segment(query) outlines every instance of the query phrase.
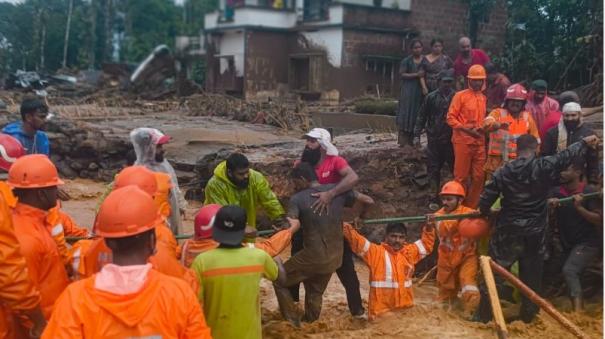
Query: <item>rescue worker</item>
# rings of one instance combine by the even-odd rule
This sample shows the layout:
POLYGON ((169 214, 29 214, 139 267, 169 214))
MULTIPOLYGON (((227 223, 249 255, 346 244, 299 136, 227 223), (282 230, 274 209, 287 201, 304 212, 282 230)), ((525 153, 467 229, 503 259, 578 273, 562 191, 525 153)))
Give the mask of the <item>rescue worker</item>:
POLYGON ((484 121, 484 130, 489 133, 488 155, 485 167, 485 176, 486 180, 490 180, 494 171, 511 160, 516 158, 516 142, 517 138, 524 134, 531 134, 540 142, 539 131, 530 113, 524 109, 527 98, 527 92, 523 86, 519 84, 515 84, 506 89, 506 97, 502 108, 495 108, 484 121))
MULTIPOLYGON (((555 154, 565 149, 574 143, 579 141, 586 136, 595 135, 595 133, 590 127, 583 123, 582 110, 580 105, 575 102, 568 102, 563 106, 562 113, 563 115, 557 126, 550 129, 545 136, 541 150, 541 155, 546 156, 555 154)), ((600 160, 597 150, 589 149, 586 158, 586 162, 587 178, 588 182, 594 185, 598 182, 600 160)))
POLYGON ((539 129, 543 129, 544 124, 550 114, 559 110, 559 103, 548 95, 548 86, 546 81, 542 80, 536 80, 531 83, 530 91, 528 95, 528 98, 525 109, 531 113, 534 120, 539 129))
POLYGON ((153 128, 137 128, 130 132, 130 139, 136 154, 136 160, 134 165, 139 165, 147 167, 150 171, 165 173, 170 176, 172 183, 169 196, 170 208, 170 214, 168 219, 171 231, 175 234, 180 234, 182 227, 181 215, 185 212, 186 202, 180 190, 176 173, 165 157, 165 153, 164 146, 170 141, 171 137, 153 128))
POLYGON ((58 177, 57 169, 46 155, 37 154, 23 156, 15 161, 9 170, 8 185, 12 187, 14 193, 18 200, 13 210, 12 219, 18 241, 27 263, 29 277, 40 291, 41 301, 40 305, 45 317, 49 318, 54 304, 56 300, 69 283, 69 279, 56 243, 48 229, 54 229, 55 225, 48 225, 49 210, 55 207, 57 202, 57 186, 64 183, 58 177))
POLYGON ((296 326, 300 326, 301 316, 297 311, 293 298, 288 288, 292 286, 297 286, 302 282, 305 287, 305 308, 302 320, 306 322, 313 322, 319 318, 322 304, 322 296, 333 273, 341 266, 343 253, 342 248, 344 239, 342 233, 342 215, 344 207, 352 207, 356 200, 366 204, 375 203, 370 197, 353 191, 348 191, 331 199, 327 213, 315 213, 313 206, 317 198, 314 193, 330 191, 336 184, 323 185, 319 184, 316 174, 312 166, 306 162, 301 162, 292 170, 291 177, 298 192, 290 198, 287 216, 292 228, 302 227, 303 241, 303 249, 292 256, 284 265, 287 281, 274 283, 275 290, 281 312, 284 318, 296 326))
POLYGON ((247 215, 243 208, 233 205, 221 207, 216 216, 213 225, 212 238, 220 244, 218 248, 207 251, 197 256, 192 265, 192 269, 196 272, 201 288, 199 299, 203 304, 204 314, 212 331, 213 337, 218 339, 225 338, 262 338, 260 303, 260 281, 263 277, 271 281, 284 279, 283 267, 278 270, 279 257, 275 261, 265 252, 259 249, 241 246, 245 235, 247 215))
MULTIPOLYGON (((595 148, 599 139, 595 136, 586 137, 555 156, 537 157, 538 141, 533 135, 525 134, 517 139, 517 158, 497 170, 481 195, 480 210, 483 215, 488 216, 492 205, 502 195, 502 207, 495 222, 495 229, 490 238, 488 255, 497 263, 509 270, 515 261, 519 262, 519 278, 531 289, 540 294, 543 267, 547 220, 547 196, 553 185, 558 179, 560 172, 568 166, 574 157, 585 157, 588 147, 595 148)), ((539 308, 523 295, 519 319, 527 323, 533 320, 539 308)), ((485 286, 482 286, 478 320, 488 322, 492 316, 489 300, 485 286)), ((496 275, 496 283, 501 294, 510 295, 511 291, 503 285, 503 279, 496 275)))
POLYGON ((445 163, 449 166, 450 172, 454 167, 454 155, 452 143, 452 130, 446 121, 448 109, 455 92, 453 88, 453 80, 454 82, 453 70, 446 70, 439 73, 439 88, 427 95, 419 112, 415 130, 415 136, 414 145, 420 146, 420 136, 423 130, 426 130, 428 144, 426 149, 427 157, 427 170, 429 178, 430 191, 433 195, 430 202, 430 207, 433 211, 438 209, 439 191, 441 184, 441 169, 445 163))
POLYGON ((370 273, 369 280, 370 288, 368 300, 368 319, 373 321, 377 317, 392 310, 410 307, 414 306, 412 284, 412 279, 415 265, 432 251, 435 238, 434 224, 428 221, 424 228, 420 239, 411 244, 407 243, 407 227, 401 223, 387 224, 384 241, 380 245, 372 243, 360 234, 349 224, 345 223, 343 227, 344 236, 351 245, 353 252, 359 256, 368 266, 370 273))
MULTIPOLYGON (((23 255, 13 227, 10 209, 16 202, 9 188, 4 181, 0 181, 0 256, 3 260, 0 260, 0 282, 0 338, 16 339, 25 335, 19 333, 19 328, 29 327, 21 321, 16 319, 24 317, 32 322, 29 333, 30 337, 39 337, 46 325, 46 321, 40 307, 40 292, 30 278, 28 274, 26 261, 23 255)), ((13 162, 25 153, 25 149, 21 145, 17 139, 5 134, 0 134, 0 169, 8 171, 13 162)), ((5 174, 0 172, 1 177, 5 180, 5 174)))
MULTIPOLYGON (((212 239, 212 229, 215 216, 221 206, 216 204, 210 204, 200 208, 194 220, 194 238, 185 240, 178 250, 178 256, 182 265, 186 267, 190 267, 193 261, 199 254, 215 248, 220 244, 212 239)), ((293 232, 297 232, 298 228, 291 227, 284 230, 280 230, 267 239, 262 239, 256 238, 254 243, 243 243, 244 246, 258 248, 266 252, 272 257, 279 255, 290 244, 293 232)), ((255 234, 255 230, 247 226, 246 231, 246 236, 251 237, 255 234)))
POLYGON ((44 154, 48 156, 50 153, 50 145, 48 135, 44 132, 45 126, 49 116, 49 108, 43 99, 36 96, 29 95, 24 98, 20 107, 20 112, 22 121, 10 123, 3 128, 2 132, 11 136, 18 140, 25 149, 27 154, 44 154))
POLYGON ((204 191, 205 195, 205 199, 204 204, 217 204, 223 206, 232 205, 236 205, 245 209, 247 214, 247 225, 256 229, 256 210, 260 205, 274 225, 280 228, 286 228, 289 226, 285 217, 285 212, 277 197, 272 191, 267 179, 259 172, 250 168, 250 164, 247 158, 243 154, 237 153, 232 153, 227 159, 219 164, 214 170, 214 174, 207 184, 204 191))
MULTIPOLYGON (((460 220, 444 220, 436 222, 437 233, 439 240, 437 270, 436 280, 439 291, 438 299, 450 305, 460 292, 465 314, 472 316, 479 304, 479 291, 476 277, 478 270, 477 244, 476 240, 463 237, 459 232, 459 226, 460 220)), ((450 181, 443 186, 440 193, 443 207, 435 213, 435 216, 456 214, 467 214, 476 211, 462 205, 465 194, 463 186, 455 181, 450 181)))
POLYGON ((103 267, 99 273, 70 285, 57 302, 55 309, 42 338, 96 338, 151 337, 182 338, 211 338, 210 332, 194 293, 186 283, 158 272, 147 262, 155 250, 156 240, 154 228, 163 221, 151 197, 136 186, 127 186, 114 191, 104 200, 96 219, 95 230, 103 238, 113 254, 111 262, 103 267))
POLYGON ((595 193, 594 189, 584 181, 585 162, 583 158, 574 158, 570 165, 560 173, 561 185, 553 189, 550 195, 549 206, 555 209, 555 218, 565 259, 562 269, 563 274, 569 290, 569 294, 574 311, 579 312, 583 311, 584 307, 583 292, 580 277, 587 266, 597 261, 603 242, 602 232, 603 218, 602 202, 597 199, 583 199, 582 194, 595 193), (573 204, 559 205, 559 199, 573 197, 573 204))
MULTIPOLYGON (((317 199, 313 206, 316 211, 321 214, 325 213, 330 204, 332 199, 336 196, 353 189, 359 180, 358 176, 345 159, 339 155, 338 149, 333 144, 330 132, 322 128, 314 128, 302 137, 306 140, 305 148, 300 160, 294 163, 307 162, 313 166, 319 183, 323 185, 330 184, 336 185, 328 191, 316 193, 317 199)), ((343 247, 342 264, 336 271, 338 278, 345 289, 349 310, 352 315, 358 317, 363 317, 365 312, 362 303, 359 280, 353 262, 353 254, 348 243, 343 239, 343 247)), ((303 230, 294 234, 292 241, 291 256, 303 249, 303 230)), ((294 302, 299 300, 300 284, 295 284, 290 289, 294 302)))
POLYGON ((485 143, 485 137, 482 125, 486 114, 486 97, 482 92, 485 87, 486 72, 482 65, 475 65, 469 68, 468 77, 469 88, 456 93, 453 98, 447 116, 447 122, 453 129, 452 141, 454 149, 455 162, 454 167, 454 174, 455 180, 463 184, 466 188, 467 195, 464 204, 469 207, 476 209, 484 182, 484 168, 486 160, 485 143))

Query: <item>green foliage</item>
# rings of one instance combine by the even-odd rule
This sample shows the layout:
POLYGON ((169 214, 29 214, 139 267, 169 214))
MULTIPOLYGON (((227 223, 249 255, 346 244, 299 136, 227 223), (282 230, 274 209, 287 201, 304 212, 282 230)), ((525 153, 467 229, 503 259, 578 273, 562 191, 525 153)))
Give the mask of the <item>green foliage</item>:
POLYGON ((398 102, 394 100, 383 100, 366 98, 355 101, 355 112, 360 113, 373 114, 388 115, 395 116, 398 106, 398 102))
POLYGON ((508 0, 507 5, 509 18, 506 35, 506 45, 501 56, 494 58, 496 63, 515 81, 529 81, 539 78, 545 79, 551 88, 558 90, 575 87, 593 82, 598 74, 602 74, 602 32, 603 2, 587 0, 508 0))

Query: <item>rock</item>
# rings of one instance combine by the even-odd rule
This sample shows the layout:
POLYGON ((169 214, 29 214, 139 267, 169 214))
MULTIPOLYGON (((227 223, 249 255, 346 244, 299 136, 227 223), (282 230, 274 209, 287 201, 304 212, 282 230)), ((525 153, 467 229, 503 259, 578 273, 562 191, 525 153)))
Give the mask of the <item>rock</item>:
POLYGON ((1 100, 0 101, 0 110, 6 110, 7 108, 7 106, 5 102, 1 100))
POLYGON ((65 161, 57 161, 59 162, 54 162, 57 168, 59 173, 62 178, 73 179, 77 178, 78 176, 78 172, 74 171, 65 161))
POLYGON ((93 162, 91 162, 88 167, 88 170, 93 171, 97 171, 99 169, 99 165, 97 163, 93 162))

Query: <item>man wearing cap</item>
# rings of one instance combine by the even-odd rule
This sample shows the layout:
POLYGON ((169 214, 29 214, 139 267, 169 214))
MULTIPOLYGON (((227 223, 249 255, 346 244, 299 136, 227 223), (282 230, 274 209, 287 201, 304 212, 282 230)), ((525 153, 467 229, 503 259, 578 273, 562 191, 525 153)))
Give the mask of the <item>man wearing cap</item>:
POLYGON ((64 183, 58 177, 57 169, 46 155, 38 154, 21 156, 10 168, 8 182, 18 200, 13 210, 12 219, 18 241, 27 263, 29 276, 39 290, 41 298, 41 307, 45 317, 49 319, 54 303, 69 283, 68 276, 57 245, 53 237, 55 231, 63 231, 53 224, 49 224, 49 211, 57 205, 57 186, 64 183))
MULTIPOLYGON (((541 155, 545 156, 549 155, 553 155, 560 152, 568 147, 572 144, 579 141, 588 136, 596 135, 594 131, 583 123, 582 112, 581 106, 576 102, 568 102, 563 106, 562 113, 562 118, 557 126, 553 127, 547 132, 542 144, 541 155)), ((599 172, 599 163, 598 150, 590 149, 586 155, 586 170, 588 182, 595 185, 598 182, 599 172)))
POLYGON ((414 133, 415 134, 414 141, 415 145, 420 145, 420 135, 424 129, 427 134, 428 145, 426 150, 427 154, 427 171, 430 179, 430 188, 433 195, 431 199, 432 210, 437 210, 439 205, 439 192, 441 185, 440 181, 441 175, 441 169, 446 162, 449 167, 450 171, 454 169, 454 156, 452 143, 451 139, 452 135, 452 130, 446 121, 447 113, 452 99, 455 93, 453 86, 454 77, 453 70, 445 70, 439 73, 439 88, 426 96, 418 114, 418 117, 414 133))
POLYGON ((285 216, 285 212, 277 197, 273 192, 266 178, 259 172, 250 168, 249 160, 242 153, 233 153, 224 161, 218 164, 214 171, 214 174, 207 184, 204 190, 205 198, 204 204, 217 204, 222 206, 231 205, 236 205, 244 208, 247 214, 247 225, 255 229, 257 220, 256 215, 257 207, 261 206, 273 224, 281 228, 285 228, 289 226, 285 216))
POLYGON ((26 150, 26 154, 41 154, 50 155, 50 145, 48 137, 44 130, 49 114, 49 109, 43 99, 33 96, 26 96, 22 102, 20 109, 22 121, 11 123, 4 127, 2 132, 12 136, 18 140, 26 150))
POLYGON ((485 142, 485 136, 482 125, 486 115, 486 96, 481 92, 485 89, 486 75, 485 69, 480 65, 472 65, 467 75, 469 88, 456 93, 448 110, 447 123, 453 128, 452 139, 455 154, 454 174, 455 180, 462 184, 466 187, 467 196, 463 205, 472 208, 476 208, 478 204, 480 195, 484 184, 484 166, 486 161, 485 142))
POLYGON ((559 110, 559 105, 557 101, 548 96, 547 86, 548 88, 547 81, 539 79, 532 82, 525 109, 532 113, 532 117, 540 130, 550 112, 559 110))
POLYGON ((181 230, 182 226, 181 214, 183 213, 186 206, 186 202, 180 190, 177 177, 173 168, 165 157, 165 151, 163 146, 169 142, 171 138, 158 130, 153 128, 138 128, 131 131, 130 136, 136 155, 136 160, 134 164, 144 166, 154 172, 162 172, 170 175, 172 183, 170 191, 170 214, 168 219, 171 229, 174 234, 179 234, 181 230))
MULTIPOLYGON (((345 159, 339 156, 338 150, 333 144, 330 132, 322 128, 314 128, 302 137, 307 141, 300 161, 309 163, 313 166, 319 183, 323 185, 336 184, 331 189, 313 194, 318 198, 314 202, 312 207, 320 214, 326 213, 333 198, 348 191, 352 190, 359 180, 358 176, 345 159)), ((359 280, 355 271, 353 260, 353 254, 348 243, 344 241, 342 265, 336 272, 341 282, 345 288, 349 310, 353 316, 363 316, 364 312, 359 286, 359 280)), ((295 254, 303 248, 303 232, 301 231, 293 235, 291 254, 295 254)), ((299 284, 292 286, 290 290, 295 301, 299 300, 299 284)))
POLYGON ((200 305, 196 300, 195 294, 187 284, 179 279, 157 272, 148 261, 155 251, 156 239, 154 227, 163 221, 151 196, 136 186, 131 185, 112 191, 102 204, 96 219, 95 229, 111 250, 112 256, 111 262, 104 266, 98 274, 71 284, 57 301, 51 318, 42 338, 197 338, 206 339, 211 338, 210 329, 206 324, 200 305))
POLYGON ((262 338, 260 303, 260 289, 259 284, 262 277, 271 281, 285 279, 282 266, 280 261, 275 261, 265 252, 259 249, 241 246, 245 236, 246 220, 246 212, 243 208, 233 205, 229 205, 221 208, 216 215, 213 225, 212 238, 219 243, 218 248, 210 250, 199 255, 194 261, 191 267, 196 273, 200 283, 199 301, 203 303, 204 314, 212 331, 212 337, 217 338, 262 338))

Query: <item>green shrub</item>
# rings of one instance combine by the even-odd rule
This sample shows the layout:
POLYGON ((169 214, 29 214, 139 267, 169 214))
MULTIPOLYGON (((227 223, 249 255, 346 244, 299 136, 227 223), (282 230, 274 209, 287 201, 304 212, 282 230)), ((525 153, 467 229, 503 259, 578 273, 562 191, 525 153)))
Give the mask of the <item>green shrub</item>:
POLYGON ((355 112, 360 113, 372 114, 389 115, 393 116, 396 115, 398 104, 398 102, 393 100, 381 100, 363 99, 355 102, 355 112))

